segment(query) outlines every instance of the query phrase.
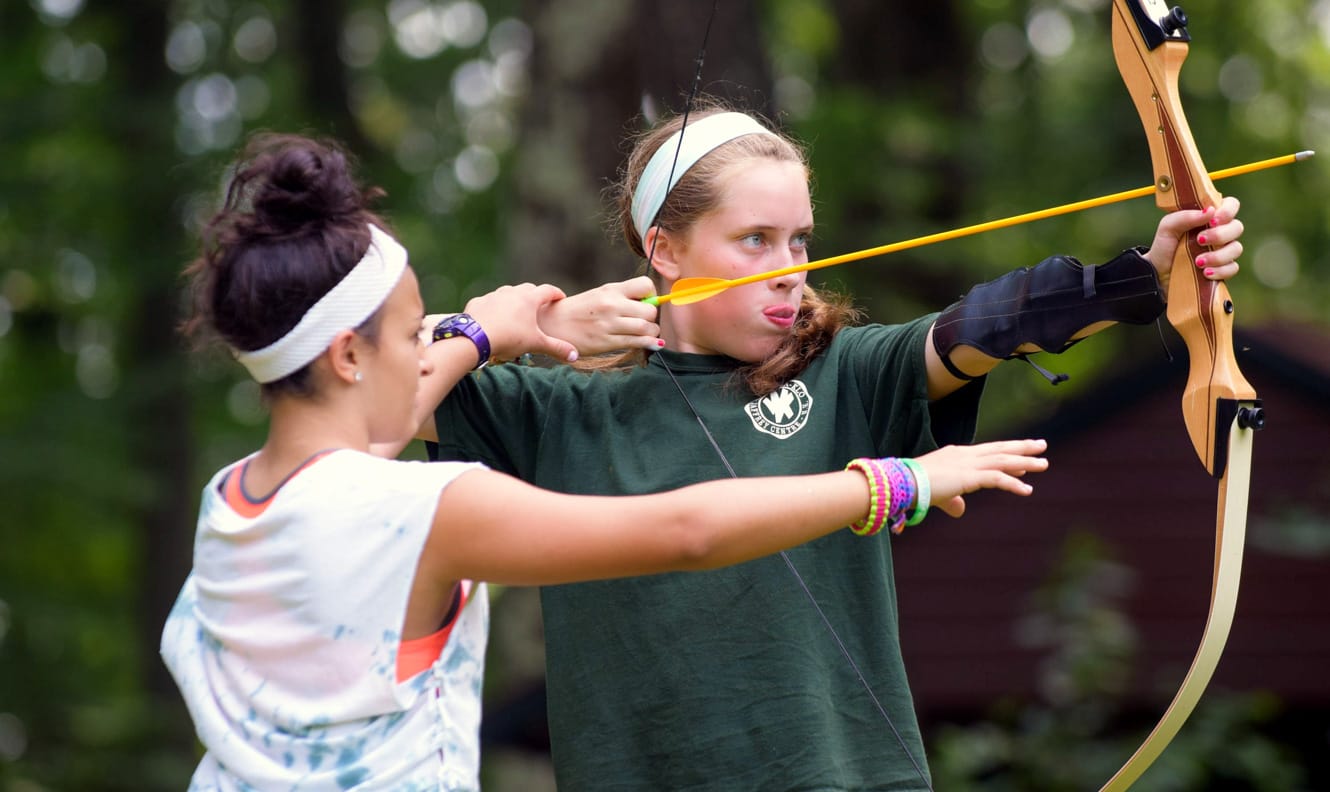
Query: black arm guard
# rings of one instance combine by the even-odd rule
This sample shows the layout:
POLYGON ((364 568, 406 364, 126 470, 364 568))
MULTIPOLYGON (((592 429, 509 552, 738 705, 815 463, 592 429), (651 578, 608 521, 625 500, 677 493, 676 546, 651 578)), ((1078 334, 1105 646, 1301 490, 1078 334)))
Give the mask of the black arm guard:
POLYGON ((1131 324, 1149 324, 1163 312, 1165 304, 1154 267, 1141 255, 1146 249, 1133 247, 1102 266, 1084 266, 1072 257, 1054 255, 1032 268, 1022 268, 993 281, 975 286, 966 296, 943 311, 934 324, 933 335, 934 346, 947 370, 960 379, 974 379, 957 369, 948 357, 956 345, 968 345, 993 358, 1011 358, 1019 347, 1028 343, 1055 354, 1071 346, 1073 335, 1093 323, 1109 321, 1131 324))

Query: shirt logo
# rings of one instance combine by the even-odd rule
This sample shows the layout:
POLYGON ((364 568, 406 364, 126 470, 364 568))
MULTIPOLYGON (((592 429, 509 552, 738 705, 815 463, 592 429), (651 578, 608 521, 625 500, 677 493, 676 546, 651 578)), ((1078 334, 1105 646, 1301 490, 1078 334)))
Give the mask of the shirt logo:
POLYGON ((813 400, 805 385, 800 380, 792 380, 773 393, 749 402, 744 408, 756 429, 779 439, 786 439, 799 431, 807 423, 813 400))

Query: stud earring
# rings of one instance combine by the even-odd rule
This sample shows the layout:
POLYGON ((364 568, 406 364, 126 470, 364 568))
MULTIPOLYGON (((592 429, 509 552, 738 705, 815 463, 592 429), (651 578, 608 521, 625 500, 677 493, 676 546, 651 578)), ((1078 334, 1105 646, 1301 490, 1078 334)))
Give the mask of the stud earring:
POLYGON ((363 381, 363 375, 361 371, 356 371, 354 375, 354 381, 358 383, 359 382, 363 381))

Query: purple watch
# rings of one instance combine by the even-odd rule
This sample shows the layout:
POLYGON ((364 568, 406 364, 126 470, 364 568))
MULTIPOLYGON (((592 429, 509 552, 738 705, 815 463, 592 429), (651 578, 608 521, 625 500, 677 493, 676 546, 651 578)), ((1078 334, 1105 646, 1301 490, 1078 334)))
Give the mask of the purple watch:
POLYGON ((457 313, 442 319, 435 327, 432 334, 432 341, 437 341, 461 335, 469 339, 476 347, 478 354, 478 362, 474 369, 480 369, 489 363, 491 355, 491 345, 487 336, 477 321, 467 313, 457 313))

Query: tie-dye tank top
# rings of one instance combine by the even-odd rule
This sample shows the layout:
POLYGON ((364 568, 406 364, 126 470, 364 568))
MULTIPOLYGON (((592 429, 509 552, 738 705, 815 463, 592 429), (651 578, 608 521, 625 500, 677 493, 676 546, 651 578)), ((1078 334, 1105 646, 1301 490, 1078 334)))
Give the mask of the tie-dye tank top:
POLYGON ((203 490, 193 566, 163 631, 161 653, 181 690, 206 753, 194 775, 190 790, 478 790, 480 699, 489 609, 483 584, 469 590, 439 657, 423 671, 398 681, 397 660, 403 621, 417 563, 433 520, 440 492, 460 474, 481 466, 392 461, 344 449, 314 459, 261 501, 228 504, 224 485, 242 462, 220 471, 203 490))

